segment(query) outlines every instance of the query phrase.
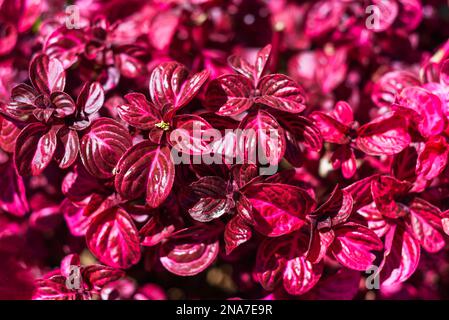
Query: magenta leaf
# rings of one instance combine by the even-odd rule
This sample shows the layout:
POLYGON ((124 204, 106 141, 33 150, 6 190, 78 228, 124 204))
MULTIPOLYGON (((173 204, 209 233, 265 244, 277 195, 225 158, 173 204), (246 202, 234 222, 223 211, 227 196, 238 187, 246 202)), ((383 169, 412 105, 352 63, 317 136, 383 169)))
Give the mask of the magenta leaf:
POLYGON ((376 256, 370 251, 379 251, 383 248, 383 244, 376 234, 368 228, 358 224, 352 223, 345 223, 345 224, 335 229, 335 239, 331 246, 331 250, 334 256, 341 264, 350 269, 364 271, 368 269, 372 264, 376 256))
POLYGON ((242 244, 246 242, 251 238, 252 234, 252 230, 245 221, 240 215, 236 215, 227 223, 224 234, 225 246, 226 254, 228 255, 235 249, 242 244))
POLYGON ((151 75, 149 86, 150 93, 152 100, 160 111, 168 105, 172 107, 175 110, 180 109, 193 99, 209 76, 209 71, 204 71, 189 77, 189 72, 185 66, 175 62, 166 62, 157 66, 153 71, 151 75))
POLYGON ((205 105, 210 108, 217 110, 217 114, 223 116, 232 116, 241 114, 253 106, 253 100, 251 97, 251 91, 253 90, 253 86, 250 80, 240 75, 223 75, 210 82, 207 89, 206 96, 205 105))
POLYGON ((83 267, 81 273, 85 284, 90 288, 94 289, 99 290, 109 283, 118 280, 124 276, 125 272, 119 269, 114 268, 97 264, 87 266, 83 267))
POLYGON ((0 174, 2 177, 2 182, 0 185, 0 209, 19 217, 23 217, 29 210, 28 202, 26 196, 24 183, 22 178, 18 175, 16 170, 11 160, 4 163, 0 164, 0 174))
POLYGON ((146 130, 154 128, 155 124, 159 122, 161 118, 160 114, 153 104, 148 101, 143 94, 137 93, 130 93, 125 96, 127 103, 123 104, 118 107, 118 113, 122 119, 130 125, 139 129, 146 130))
POLYGON ((79 297, 77 291, 69 289, 66 284, 66 277, 59 275, 55 275, 48 278, 40 279, 36 281, 36 289, 33 295, 33 300, 75 300, 79 297))
POLYGON ((58 146, 55 157, 58 163, 60 168, 65 169, 69 167, 76 161, 80 147, 80 144, 78 134, 75 130, 70 129, 66 128, 62 128, 58 133, 58 146))
POLYGON ((315 202, 306 191, 298 187, 276 183, 258 183, 249 185, 242 191, 252 205, 253 209, 252 213, 255 223, 254 227, 263 234, 270 237, 275 237, 287 234, 300 228, 305 222, 305 216, 313 209, 315 202))
POLYGON ((63 214, 65 221, 70 232, 74 236, 84 236, 90 224, 91 218, 84 215, 84 206, 77 206, 67 199, 66 199, 61 203, 60 210, 63 214))
POLYGON ((104 118, 100 118, 95 120, 87 133, 83 137, 81 140, 80 152, 82 161, 87 171, 94 176, 103 179, 111 178, 113 175, 113 170, 120 158, 132 144, 132 139, 127 130, 120 124, 112 119, 104 118))
POLYGON ((403 118, 396 115, 388 116, 378 118, 364 125, 357 131, 358 135, 356 142, 357 147, 368 155, 393 155, 399 153, 409 145, 411 141, 411 138, 407 131, 407 127, 406 122, 403 118))
POLYGON ((438 136, 429 139, 425 144, 423 149, 419 152, 417 161, 416 166, 416 173, 421 176, 427 180, 431 180, 439 176, 446 167, 448 160, 449 150, 449 146, 445 138, 438 136))
POLYGON ((30 73, 30 79, 34 87, 42 93, 46 94, 50 94, 56 91, 63 91, 65 86, 65 72, 62 63, 58 60, 54 58, 50 58, 46 55, 42 54, 39 54, 31 61, 29 73, 30 73))
POLYGON ((218 254, 219 248, 219 242, 216 237, 217 230, 214 230, 213 227, 202 226, 198 225, 190 228, 179 231, 160 247, 160 260, 163 266, 169 271, 180 276, 193 276, 203 271, 214 262, 218 254))
POLYGON ((398 226, 390 229, 386 236, 384 258, 381 265, 380 279, 383 286, 392 286, 406 281, 415 271, 418 266, 420 255, 420 246, 418 241, 408 232, 402 227, 402 226, 398 226))
POLYGON ((409 87, 419 85, 420 83, 419 79, 413 74, 409 72, 400 70, 401 71, 392 71, 385 74, 376 82, 374 86, 371 94, 371 98, 376 105, 380 107, 390 107, 395 101, 396 96, 400 94, 403 89, 409 87))
POLYGON ((168 142, 179 151, 185 153, 193 155, 201 155, 211 153, 211 147, 208 140, 203 139, 209 130, 213 130, 213 127, 204 119, 196 115, 178 115, 173 118, 173 126, 175 130, 171 132, 168 142))
POLYGON ((78 96, 76 104, 80 109, 88 115, 94 114, 102 107, 104 102, 105 96, 103 88, 100 83, 96 82, 87 83, 83 86, 79 95, 78 96))
POLYGON ((425 137, 429 137, 441 133, 445 124, 441 101, 439 97, 422 88, 414 86, 412 87, 405 88, 398 97, 397 103, 402 107, 413 112, 413 118, 418 124, 418 128, 421 134, 425 137))
POLYGON ((443 228, 440 217, 441 213, 439 209, 421 198, 415 198, 410 205, 410 220, 411 230, 414 236, 425 250, 432 253, 440 251, 445 245, 445 240, 443 234, 443 228))
POLYGON ((294 236, 290 236, 277 239, 265 239, 259 247, 256 258, 256 266, 255 275, 256 279, 262 286, 266 290, 270 291, 276 288, 278 284, 282 281, 284 289, 290 294, 295 295, 302 295, 314 287, 320 278, 323 268, 323 263, 312 264, 306 257, 305 253, 307 246, 306 240, 304 234, 297 234, 294 236))
POLYGON ((32 123, 25 127, 17 138, 16 147, 14 155, 14 161, 20 175, 25 176, 30 175, 38 175, 46 168, 53 158, 56 149, 57 141, 57 132, 61 127, 51 127, 51 128, 39 123, 32 123))
POLYGON ((153 208, 157 207, 166 199, 170 192, 174 181, 174 165, 171 158, 170 150, 164 146, 158 146, 148 141, 144 141, 127 150, 123 155, 117 164, 116 168, 115 185, 117 191, 124 197, 128 199, 135 199, 146 193, 146 201, 149 206, 153 208))
POLYGON ((268 60, 269 60, 271 52, 272 46, 270 45, 265 46, 265 47, 258 51, 256 58, 254 69, 254 79, 257 84, 259 80, 262 76, 266 68, 268 60))
POLYGON ((250 114, 242 120, 239 126, 241 130, 240 135, 237 136, 238 152, 238 156, 246 163, 255 164, 260 163, 264 165, 267 164, 277 164, 282 158, 285 152, 286 147, 286 143, 284 131, 275 118, 265 111, 260 110, 256 113, 250 114))
POLYGON ((321 133, 322 136, 325 141, 338 144, 347 144, 351 139, 347 136, 349 132, 350 128, 346 125, 340 122, 329 115, 322 112, 313 112, 311 118, 315 120, 315 124, 321 133))
POLYGON ((137 263, 140 259, 141 254, 140 251, 138 231, 129 215, 122 209, 118 207, 112 207, 99 214, 91 223, 86 233, 86 239, 89 250, 102 262, 114 268, 128 268, 137 263))
POLYGON ((76 108, 75 102, 73 100, 67 93, 56 91, 57 92, 52 92, 50 96, 50 99, 55 109, 54 115, 57 117, 62 118, 66 117, 73 114, 75 112, 76 108))
POLYGON ((0 148, 7 152, 13 153, 15 148, 15 145, 17 137, 20 133, 20 129, 12 122, 0 117, 0 148))
POLYGON ((257 88, 261 95, 255 98, 255 102, 266 105, 275 109, 291 113, 300 113, 306 108, 305 103, 306 99, 304 94, 304 90, 292 79, 282 74, 273 74, 262 77, 257 88))
POLYGON ((16 119, 21 120, 26 120, 32 115, 35 108, 35 100, 39 94, 34 88, 25 84, 19 84, 12 89, 11 94, 11 98, 10 102, 6 106, 6 112, 11 116, 16 119))

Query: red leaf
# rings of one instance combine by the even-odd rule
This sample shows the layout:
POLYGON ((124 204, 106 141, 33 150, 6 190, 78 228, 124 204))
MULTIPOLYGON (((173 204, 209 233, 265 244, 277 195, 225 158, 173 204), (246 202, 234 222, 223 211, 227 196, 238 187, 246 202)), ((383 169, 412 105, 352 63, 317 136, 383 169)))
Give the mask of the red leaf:
POLYGON ((88 287, 93 289, 100 290, 107 284, 114 281, 118 280, 125 276, 125 272, 121 270, 110 267, 97 264, 87 266, 83 267, 81 272, 83 279, 85 283, 88 287))
POLYGON ((334 229, 335 234, 335 238, 331 248, 334 257, 344 266, 354 270, 365 271, 371 266, 376 256, 370 252, 375 250, 378 251, 383 248, 383 244, 376 234, 368 228, 358 224, 352 223, 345 223, 345 224, 334 229))
POLYGON ((419 242, 408 232, 401 226, 399 226, 390 229, 386 236, 385 243, 384 259, 381 264, 380 280, 382 281, 382 285, 391 286, 399 284, 407 280, 415 271, 418 266, 420 255, 420 249, 419 242))
POLYGON ((138 231, 129 215, 122 209, 118 207, 113 207, 106 210, 94 218, 89 227, 86 233, 86 239, 89 250, 102 262, 114 268, 122 268, 126 269, 135 264, 139 261, 141 255, 140 251, 138 231))
POLYGON ((60 127, 52 127, 50 128, 40 123, 31 123, 23 129, 19 136, 17 137, 16 146, 14 157, 16 166, 20 175, 24 176, 29 175, 38 175, 46 168, 53 158, 57 143, 57 132, 60 127))
POLYGON ((117 164, 116 168, 115 185, 117 191, 124 197, 128 199, 135 199, 139 197, 143 194, 146 194, 146 200, 148 205, 153 208, 158 207, 167 197, 171 190, 174 180, 174 173, 175 169, 171 157, 170 151, 166 146, 161 147, 148 141, 144 141, 127 150, 117 164))
POLYGON ((63 127, 58 133, 58 148, 55 157, 58 162, 61 169, 65 169, 69 167, 76 161, 80 147, 79 139, 78 134, 75 130, 68 129, 63 127))
POLYGON ((199 116, 191 114, 193 115, 179 115, 174 117, 173 122, 174 132, 173 130, 167 140, 176 149, 181 152, 192 155, 201 155, 210 153, 212 148, 209 144, 211 141, 204 140, 204 138, 209 130, 213 130, 213 127, 205 120, 199 116))
POLYGON ((253 105, 253 101, 251 97, 251 93, 253 86, 250 80, 240 75, 222 75, 209 83, 206 93, 205 106, 217 110, 217 114, 223 116, 231 116, 238 115, 246 111, 253 105))
POLYGON ((87 83, 83 86, 77 99, 76 105, 85 113, 89 115, 96 113, 102 107, 104 102, 105 96, 103 88, 100 83, 96 82, 87 83))
POLYGON ((158 111, 153 104, 148 101, 143 94, 137 93, 131 93, 124 96, 128 103, 118 106, 117 110, 120 117, 126 122, 130 125, 139 129, 148 130, 154 128, 155 124, 161 121, 161 116, 158 111))
POLYGON ((255 97, 255 102, 266 105, 275 109, 292 113, 300 113, 306 108, 305 103, 306 97, 305 99, 304 91, 294 80, 282 74, 273 74, 262 77, 257 88, 260 92, 260 97, 255 97))
POLYGON ((34 87, 42 93, 49 94, 56 91, 63 91, 65 86, 65 73, 64 68, 61 62, 54 58, 50 58, 44 54, 39 54, 33 58, 30 64, 30 68, 29 72, 31 81, 34 87))
POLYGON ((81 140, 81 147, 80 149, 81 159, 87 171, 94 176, 103 179, 111 178, 113 175, 113 171, 119 159, 132 144, 132 138, 126 129, 120 124, 114 120, 107 118, 97 118, 92 124, 89 130, 83 137, 81 140))
POLYGON ((257 84, 259 80, 262 76, 267 65, 267 63, 270 57, 272 46, 270 45, 265 46, 265 47, 258 51, 256 58, 254 69, 254 75, 255 83, 257 84))
POLYGON ((242 159, 244 163, 257 164, 259 163, 265 165, 267 164, 274 165, 278 164, 285 152, 286 147, 286 143, 284 131, 275 118, 265 111, 260 110, 254 114, 250 114, 242 120, 239 126, 241 130, 237 136, 238 152, 238 156, 242 159))
POLYGON ((219 248, 219 242, 216 238, 217 231, 208 226, 201 225, 182 230, 173 236, 160 247, 160 260, 163 266, 169 271, 180 276, 192 276, 201 272, 214 262, 218 254, 219 248))
POLYGON ((245 220, 238 215, 235 215, 227 224, 225 230, 224 235, 226 254, 228 255, 236 248, 242 244, 246 242, 251 238, 252 234, 251 228, 246 224, 245 220))
POLYGON ((433 253, 440 251, 445 245, 445 239, 443 235, 443 228, 440 217, 441 211, 436 207, 424 200, 419 198, 415 198, 410 205, 410 224, 412 233, 426 251, 433 253))
POLYGON ((305 222, 305 216, 313 209, 315 202, 306 191, 298 187, 283 184, 273 183, 258 183, 248 185, 243 191, 244 195, 248 198, 253 208, 252 214, 255 222, 254 226, 258 231, 267 236, 274 237, 280 236, 291 232, 300 228, 305 222))
POLYGON ((14 167, 12 161, 7 161, 6 163, 0 164, 0 174, 2 178, 2 183, 0 183, 0 209, 1 209, 11 214, 19 217, 23 217, 29 210, 28 202, 26 197, 25 188, 22 177, 17 174, 17 171, 14 167))
POLYGON ((314 112, 311 116, 314 120, 316 125, 320 131, 322 136, 325 141, 338 144, 347 144, 351 139, 347 136, 349 132, 350 128, 346 125, 342 123, 330 116, 322 112, 314 112))
POLYGON ((444 137, 438 136, 429 139, 425 144, 423 149, 419 153, 416 165, 416 173, 422 177, 427 180, 431 180, 439 176, 443 171, 446 167, 448 161, 449 147, 444 137))
POLYGON ((399 153, 409 145, 411 141, 411 138, 407 131, 407 126, 405 120, 401 117, 395 115, 380 117, 374 120, 358 129, 357 133, 358 135, 356 142, 357 147, 368 155, 378 156, 383 155, 393 155, 399 153))

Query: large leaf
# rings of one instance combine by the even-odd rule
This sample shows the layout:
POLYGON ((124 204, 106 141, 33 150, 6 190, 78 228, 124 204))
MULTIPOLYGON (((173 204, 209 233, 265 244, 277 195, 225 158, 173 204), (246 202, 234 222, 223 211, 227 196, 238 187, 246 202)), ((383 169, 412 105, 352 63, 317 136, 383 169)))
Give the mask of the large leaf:
POLYGON ((217 230, 212 227, 202 226, 197 226, 182 230, 173 236, 160 247, 160 260, 163 266, 169 271, 180 276, 192 276, 201 272, 214 262, 219 252, 219 242, 217 239, 217 230))
POLYGON ((138 232, 130 216, 122 209, 118 207, 112 207, 99 214, 91 223, 86 233, 86 239, 89 250, 102 262, 114 268, 128 268, 138 262, 141 257, 138 232))
POLYGON ((160 121, 161 117, 158 111, 153 104, 148 101, 143 94, 137 93, 130 93, 125 96, 127 103, 119 105, 117 109, 120 117, 126 122, 130 125, 139 129, 148 130, 154 128, 154 125, 160 121))
POLYGON ((381 269, 380 278, 383 286, 393 286, 401 283, 407 280, 415 271, 418 266, 420 255, 420 246, 418 241, 400 225, 390 229, 385 238, 385 247, 384 258, 381 264, 381 269))
POLYGON ((24 84, 19 84, 12 89, 11 94, 11 100, 6 106, 5 110, 11 117, 20 120, 27 120, 33 113, 36 107, 34 103, 36 98, 39 94, 34 88, 28 85, 24 84))
POLYGON ((38 175, 46 168, 53 158, 57 144, 57 132, 61 127, 48 127, 40 123, 32 123, 25 127, 17 138, 14 158, 16 166, 20 175, 25 176, 30 175, 38 175))
POLYGON ((150 78, 149 89, 153 103, 161 110, 168 105, 173 107, 176 110, 181 108, 193 99, 209 76, 209 71, 203 71, 190 77, 189 76, 189 72, 185 66, 176 62, 164 62, 157 66, 153 71, 150 78))
POLYGON ((170 192, 174 181, 175 168, 171 158, 170 150, 167 147, 156 145, 148 141, 144 141, 127 150, 117 164, 116 168, 115 185, 117 191, 124 197, 128 199, 135 199, 145 194, 147 203, 150 207, 156 208, 166 199, 170 192))
POLYGON ((383 248, 383 244, 376 234, 368 228, 358 224, 352 223, 345 223, 345 224, 335 229, 335 239, 331 246, 332 253, 339 262, 346 267, 354 270, 365 271, 371 266, 376 256, 370 251, 378 251, 383 248))
POLYGON ((230 254, 233 250, 250 239, 252 235, 252 231, 251 228, 240 215, 235 215, 227 224, 225 230, 224 235, 226 254, 230 254))
POLYGON ((445 239, 440 216, 441 214, 440 210, 436 207, 424 200, 419 198, 415 198, 410 205, 410 220, 411 230, 414 236, 420 243, 423 248, 427 251, 433 253, 440 251, 445 245, 445 239))
POLYGON ((93 176, 104 179, 111 178, 113 175, 113 171, 119 159, 132 144, 132 138, 126 129, 116 121, 108 118, 100 118, 95 120, 87 133, 85 134, 81 140, 80 152, 82 161, 87 171, 93 176))
POLYGON ((20 133, 20 129, 12 122, 0 117, 0 148, 5 151, 10 153, 14 153, 15 145, 17 137, 20 133))
POLYGON ((239 126, 240 131, 238 133, 236 138, 238 148, 237 155, 244 163, 269 165, 277 165, 284 155, 286 147, 286 143, 284 131, 275 118, 265 111, 260 110, 256 113, 250 114, 242 120, 239 126))
POLYGON ((402 107, 408 110, 413 110, 413 119, 417 122, 420 133, 425 137, 429 137, 441 133, 445 125, 445 118, 443 112, 442 103, 438 96, 420 87, 415 86, 403 89, 398 97, 397 103, 402 107))
POLYGON ((248 110, 253 105, 253 101, 251 94, 253 86, 250 80, 240 75, 222 75, 209 83, 206 93, 205 106, 217 111, 217 114, 223 116, 231 116, 238 115, 248 110))
POLYGON ((63 91, 65 86, 65 72, 62 63, 58 60, 54 58, 50 58, 44 54, 39 54, 31 61, 30 66, 29 75, 30 73, 30 79, 34 87, 42 93, 49 94, 56 91, 63 91))
POLYGON ((178 115, 173 118, 173 125, 174 129, 170 134, 168 141, 174 148, 181 152, 192 155, 200 155, 209 154, 212 148, 209 144, 210 141, 206 140, 205 137, 210 130, 214 128, 205 120, 199 116, 195 115, 178 115))
POLYGON ((289 233, 298 229, 305 223, 305 216, 313 209, 315 202, 305 190, 294 186, 276 183, 255 183, 244 188, 243 193, 252 205, 253 209, 252 213, 255 223, 254 228, 266 236, 275 237, 289 233))
POLYGON ((368 155, 393 155, 399 153, 409 145, 411 141, 411 137, 407 131, 407 126, 406 122, 403 118, 396 115, 380 117, 374 120, 358 129, 357 133, 358 135, 356 142, 357 147, 368 155))
POLYGON ((78 108, 82 110, 85 114, 90 115, 96 113, 103 105, 105 97, 104 91, 100 83, 96 82, 92 82, 90 83, 86 83, 82 88, 78 96, 76 104, 77 104, 78 108))
POLYGON ((22 177, 19 176, 11 160, 6 162, 7 163, 0 164, 0 174, 2 177, 2 183, 0 183, 0 209, 5 211, 16 216, 22 217, 29 211, 29 207, 25 192, 25 188, 22 177))
POLYGON ((306 108, 305 104, 306 100, 304 90, 292 79, 282 74, 273 74, 262 77, 259 83, 257 89, 260 93, 260 96, 255 96, 255 102, 266 105, 275 109, 292 113, 300 113, 306 108))
POLYGON ((423 149, 419 152, 417 161, 416 166, 416 173, 421 176, 427 180, 431 180, 439 176, 441 172, 445 169, 448 161, 449 150, 449 146, 444 137, 438 136, 429 139, 425 144, 423 149))

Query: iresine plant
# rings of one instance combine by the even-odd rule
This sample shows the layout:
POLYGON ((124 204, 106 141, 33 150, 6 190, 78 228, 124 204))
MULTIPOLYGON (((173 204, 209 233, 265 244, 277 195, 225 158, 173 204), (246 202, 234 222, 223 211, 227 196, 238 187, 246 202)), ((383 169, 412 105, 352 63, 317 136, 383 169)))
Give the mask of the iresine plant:
POLYGON ((0 299, 114 299, 219 298, 282 299, 447 298, 449 213, 448 188, 449 123, 449 48, 445 0, 423 5, 420 0, 312 1, 112 1, 70 1, 78 9, 65 13, 65 1, 0 1, 0 191, 0 299), (365 9, 373 5, 380 14, 368 18, 365 9))

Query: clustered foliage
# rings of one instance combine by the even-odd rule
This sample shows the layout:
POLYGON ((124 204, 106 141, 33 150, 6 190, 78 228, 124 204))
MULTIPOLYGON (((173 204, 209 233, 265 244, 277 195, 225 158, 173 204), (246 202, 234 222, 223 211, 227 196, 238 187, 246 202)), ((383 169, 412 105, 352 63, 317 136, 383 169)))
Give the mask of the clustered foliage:
POLYGON ((446 0, 322 0, 318 1, 260 0, 93 0, 0 0, 0 275, 0 299, 134 299, 223 298, 280 299, 448 298, 449 278, 449 167, 449 8, 446 0), (217 163, 177 163, 173 158, 173 150, 188 157, 214 153, 223 159, 240 161, 217 163), (259 145, 278 169, 274 175, 261 175, 262 162, 253 158, 259 145), (366 8, 373 5, 380 11, 378 23, 369 24, 366 8), (256 132, 256 136, 242 137, 223 134, 230 129, 256 132), (210 129, 222 133, 221 138, 210 142, 202 134, 210 129), (380 288, 367 287, 365 279, 371 275, 380 280, 380 288), (182 132, 181 140, 173 138, 172 132, 182 132))

